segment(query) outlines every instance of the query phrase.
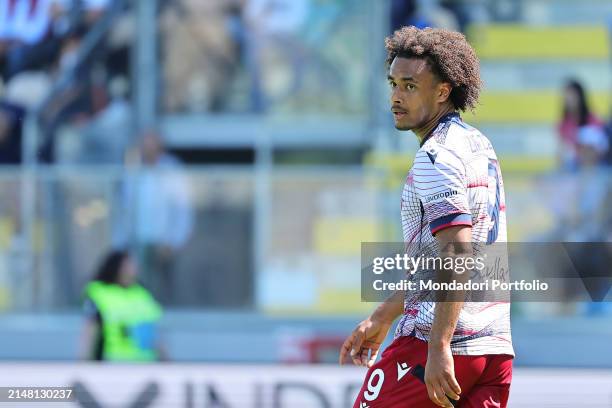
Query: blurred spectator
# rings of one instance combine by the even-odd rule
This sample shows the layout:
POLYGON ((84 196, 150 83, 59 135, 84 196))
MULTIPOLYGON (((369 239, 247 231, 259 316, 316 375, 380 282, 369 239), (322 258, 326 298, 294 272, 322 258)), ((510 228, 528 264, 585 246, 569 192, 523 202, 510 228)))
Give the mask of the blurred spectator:
POLYGON ((85 15, 85 20, 90 26, 100 19, 110 4, 112 0, 83 0, 83 7, 85 15))
POLYGON ((578 165, 577 151, 578 143, 578 138, 580 131, 586 127, 591 127, 588 133, 599 132, 603 132, 602 122, 591 112, 585 91, 581 83, 575 80, 569 80, 565 86, 564 91, 563 116, 558 126, 558 130, 560 146, 559 161, 562 169, 569 170, 575 170, 578 165))
POLYGON ((102 164, 123 165, 126 152, 129 146, 133 144, 132 138, 133 134, 132 108, 127 96, 129 86, 125 78, 118 77, 110 80, 108 85, 110 97, 109 103, 99 112, 93 114, 81 123, 74 123, 70 126, 62 126, 57 134, 57 144, 55 148, 56 162, 66 164, 102 164))
POLYGON ((407 25, 412 25, 421 28, 428 26, 427 22, 418 20, 417 9, 417 0, 392 0, 390 9, 391 13, 391 33, 407 25))
POLYGON ((83 161, 88 163, 107 164, 121 164, 125 157, 126 150, 132 142, 132 108, 128 96, 128 84, 125 78, 119 77, 111 80, 109 84, 110 101, 105 108, 92 118, 91 122, 82 130, 82 138, 84 139, 82 155, 83 161))
POLYGON ((605 133, 606 133, 608 145, 608 149, 607 153, 604 158, 603 161, 607 166, 612 166, 612 116, 608 121, 604 129, 605 133))
POLYGON ((158 134, 149 130, 142 138, 141 155, 143 166, 132 175, 128 175, 122 193, 121 199, 123 208, 119 234, 116 240, 121 245, 133 244, 137 247, 145 273, 146 280, 156 297, 164 303, 173 303, 175 278, 174 273, 174 266, 182 248, 185 246, 191 235, 193 227, 193 212, 189 186, 182 173, 179 160, 166 152, 158 134))
POLYGON ((392 0, 391 7, 391 24, 392 32, 404 26, 415 26, 419 28, 431 27, 444 28, 451 30, 458 31, 460 28, 457 18, 454 13, 454 9, 445 8, 440 6, 440 2, 436 0, 392 0))
POLYGON ((228 83, 234 74, 239 56, 232 32, 236 12, 235 8, 241 6, 243 0, 178 0, 167 2, 161 13, 162 49, 165 83, 164 105, 169 112, 182 111, 200 112, 205 111, 216 111, 222 108, 231 94, 228 90, 228 83))
MULTIPOLYGON (((103 42, 94 52, 95 58, 104 60, 106 67, 109 72, 109 77, 120 76, 129 76, 129 50, 134 36, 134 18, 128 7, 131 2, 127 1, 125 7, 112 23, 112 25, 103 42)), ((60 33, 63 39, 80 26, 90 30, 110 8, 113 4, 112 0, 55 0, 55 12, 56 16, 55 32, 60 33)))
POLYGON ((310 0, 247 0, 243 16, 247 29, 247 34, 245 40, 246 63, 251 79, 251 109, 257 112, 266 110, 271 101, 269 88, 279 88, 279 84, 275 83, 284 76, 273 74, 279 65, 277 61, 278 53, 290 63, 291 77, 286 94, 292 94, 300 88, 305 63, 304 50, 297 38, 306 21, 310 11, 310 0))
POLYGON ((53 14, 56 21, 56 25, 62 25, 59 27, 55 27, 55 31, 64 32, 70 30, 70 26, 76 21, 84 24, 90 27, 101 18, 104 13, 109 6, 112 0, 53 0, 53 14))
POLYGON ((478 1, 452 0, 439 0, 440 6, 452 12, 456 18, 458 26, 458 28, 461 32, 465 32, 466 28, 473 22, 485 22, 489 21, 489 11, 486 3, 478 1))
POLYGON ((0 69, 7 80, 7 100, 29 110, 40 108, 44 101, 49 102, 42 108, 41 123, 42 133, 39 159, 44 162, 56 162, 57 133, 67 125, 81 127, 106 106, 108 102, 106 87, 107 78, 103 63, 117 65, 117 55, 122 55, 123 49, 115 55, 116 47, 109 51, 103 42, 82 62, 77 64, 82 42, 88 32, 110 6, 112 0, 1 0, 0 5, 0 69), (51 99, 47 99, 53 83, 64 77, 71 79, 66 86, 58 89, 51 99))
POLYGON ((570 175, 561 175, 559 182, 563 184, 563 188, 558 188, 555 200, 550 206, 557 214, 556 230, 553 234, 553 239, 571 242, 596 242, 608 240, 609 213, 608 206, 610 193, 609 174, 603 163, 603 159, 609 148, 607 138, 600 128, 596 126, 584 126, 579 129, 576 142, 576 171, 570 175))
POLYGON ((146 289, 137 283, 137 267, 127 252, 115 251, 107 255, 100 265, 95 278, 85 287, 85 303, 84 307, 86 320, 82 336, 81 357, 87 360, 120 361, 152 361, 165 359, 164 352, 159 339, 158 327, 162 312, 161 307, 146 289))
POLYGON ((0 101, 0 164, 17 164, 21 163, 22 149, 22 137, 23 123, 25 112, 23 108, 6 102, 0 101))
POLYGON ((127 78, 130 83, 132 72, 130 65, 130 56, 132 52, 132 47, 135 42, 136 20, 134 14, 127 7, 118 17, 113 23, 104 45, 105 63, 109 78, 120 77, 127 78))
POLYGON ((5 0, 0 2, 0 60, 2 67, 2 77, 7 81, 20 72, 40 68, 45 66, 54 59, 59 46, 58 41, 52 34, 52 26, 53 16, 52 9, 54 0, 5 0))
POLYGON ((75 124, 85 124, 97 113, 105 107, 107 102, 106 89, 106 84, 96 77, 96 72, 93 68, 95 64, 95 59, 88 59, 84 64, 76 65, 79 48, 87 32, 87 27, 82 24, 69 33, 62 45, 53 77, 60 78, 67 72, 73 72, 74 76, 68 87, 60 90, 45 108, 41 119, 44 131, 43 142, 39 154, 42 162, 54 162, 56 158, 56 138, 58 129, 66 123, 75 124))
POLYGON ((603 130, 599 125, 587 125, 579 128, 576 146, 577 166, 582 169, 590 168, 600 166, 604 164, 604 159, 606 156, 609 149, 608 140, 607 136, 603 130))
POLYGON ((47 73, 40 71, 29 71, 18 74, 12 78, 6 87, 4 100, 12 104, 20 106, 27 110, 36 109, 44 99, 52 87, 52 81, 50 77, 47 73))

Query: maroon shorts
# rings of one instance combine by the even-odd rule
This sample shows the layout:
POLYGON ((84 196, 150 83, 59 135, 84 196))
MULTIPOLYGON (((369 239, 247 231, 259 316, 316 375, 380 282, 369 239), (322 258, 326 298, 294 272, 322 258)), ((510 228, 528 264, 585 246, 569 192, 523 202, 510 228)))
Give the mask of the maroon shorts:
MULTIPOLYGON (((402 337, 395 340, 384 352, 380 361, 369 369, 363 385, 354 404, 353 408, 433 408, 439 407, 430 400, 424 382, 424 373, 427 357, 427 343, 414 337, 402 337)), ((462 390, 461 399, 454 405, 461 408, 503 408, 507 406, 512 374, 512 355, 493 355, 471 356, 453 355, 455 376, 462 390)))

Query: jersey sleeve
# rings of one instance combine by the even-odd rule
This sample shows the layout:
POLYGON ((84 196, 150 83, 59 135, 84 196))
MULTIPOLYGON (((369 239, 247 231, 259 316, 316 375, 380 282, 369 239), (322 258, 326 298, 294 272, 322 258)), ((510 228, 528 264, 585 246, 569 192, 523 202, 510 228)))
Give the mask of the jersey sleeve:
POLYGON ((416 191, 421 201, 423 217, 428 222, 432 235, 447 227, 462 225, 472 226, 472 219, 467 192, 467 187, 465 166, 459 157, 451 151, 436 145, 418 151, 413 168, 413 178, 416 191))

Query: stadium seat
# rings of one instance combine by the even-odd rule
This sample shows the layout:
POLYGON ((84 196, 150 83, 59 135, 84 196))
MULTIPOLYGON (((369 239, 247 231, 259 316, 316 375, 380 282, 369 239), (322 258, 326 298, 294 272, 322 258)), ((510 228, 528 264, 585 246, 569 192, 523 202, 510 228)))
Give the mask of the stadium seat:
MULTIPOLYGON (((474 113, 468 111, 463 115, 465 120, 470 123, 523 124, 547 124, 554 125, 560 117, 562 102, 562 94, 557 90, 527 90, 518 92, 486 91, 481 95, 478 107, 474 113)), ((591 92, 590 101, 595 112, 601 117, 606 117, 610 111, 610 96, 607 92, 591 92)))
POLYGON ((610 49, 608 33, 605 26, 585 25, 557 26, 544 26, 532 27, 527 25, 511 24, 491 24, 489 25, 473 25, 468 30, 468 36, 480 58, 484 60, 489 59, 503 59, 507 60, 526 59, 571 59, 575 58, 605 60, 609 59, 610 49))

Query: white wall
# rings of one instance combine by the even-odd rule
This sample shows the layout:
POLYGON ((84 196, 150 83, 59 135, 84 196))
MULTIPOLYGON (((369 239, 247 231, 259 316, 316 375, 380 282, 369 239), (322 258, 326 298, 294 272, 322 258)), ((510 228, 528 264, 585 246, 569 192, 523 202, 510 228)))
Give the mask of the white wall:
MULTIPOLYGON (((0 364, 0 386, 65 386, 76 387, 79 403, 37 403, 36 406, 69 407, 80 406, 127 407, 139 400, 139 408, 164 407, 285 408, 350 407, 365 373, 364 369, 353 367, 318 366, 236 365, 198 365, 192 364, 140 365, 42 364, 0 364)), ((523 407, 546 406, 558 408, 586 406, 590 408, 609 407, 612 395, 612 370, 603 371, 570 369, 549 370, 535 369, 516 369, 512 387, 510 407, 523 407)), ((23 407, 23 403, 1 405, 23 407)))

